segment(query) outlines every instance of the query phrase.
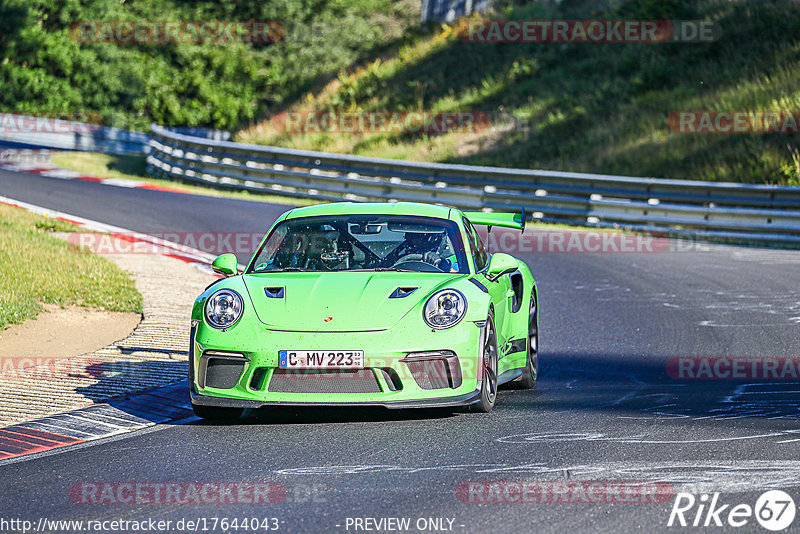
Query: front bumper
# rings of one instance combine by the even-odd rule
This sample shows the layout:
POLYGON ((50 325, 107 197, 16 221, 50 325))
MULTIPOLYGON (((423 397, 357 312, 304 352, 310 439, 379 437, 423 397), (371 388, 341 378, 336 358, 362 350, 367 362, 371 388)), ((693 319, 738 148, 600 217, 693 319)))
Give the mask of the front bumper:
POLYGON ((191 392, 191 402, 195 405, 236 408, 248 408, 255 409, 272 406, 299 407, 319 406, 328 407, 342 407, 346 406, 369 407, 382 407, 392 409, 431 408, 440 408, 466 406, 479 402, 480 390, 473 393, 450 397, 410 400, 373 401, 339 402, 333 400, 327 401, 300 402, 294 401, 262 401, 210 396, 191 392))
POLYGON ((197 405, 244 408, 258 408, 266 406, 380 406, 388 408, 414 408, 447 407, 468 405, 478 400, 481 382, 479 350, 483 328, 467 320, 451 329, 433 331, 416 329, 412 332, 400 328, 368 332, 291 332, 271 330, 260 324, 239 325, 227 332, 211 329, 201 322, 193 329, 190 356, 190 374, 192 402, 197 405), (283 350, 316 350, 332 351, 365 350, 365 369, 355 372, 320 371, 320 376, 309 376, 304 372, 289 372, 278 369, 278 351, 283 350))

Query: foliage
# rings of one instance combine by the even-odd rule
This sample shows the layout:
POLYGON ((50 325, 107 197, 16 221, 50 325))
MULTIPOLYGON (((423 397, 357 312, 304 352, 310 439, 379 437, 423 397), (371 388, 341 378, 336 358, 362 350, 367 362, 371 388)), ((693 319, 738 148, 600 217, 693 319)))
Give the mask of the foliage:
POLYGON ((391 0, 277 0, 266 2, 211 1, 183 2, 179 0, 144 1, 130 0, 7 0, 0 4, 0 86, 0 109, 7 112, 92 112, 101 115, 105 124, 132 129, 146 129, 152 121, 171 126, 198 126, 231 129, 262 117, 274 106, 302 93, 320 78, 366 56, 400 36, 408 25, 418 18, 409 0, 397 3, 391 0), (284 39, 273 44, 247 43, 83 43, 76 32, 70 33, 70 25, 84 21, 277 21, 286 31, 284 39))

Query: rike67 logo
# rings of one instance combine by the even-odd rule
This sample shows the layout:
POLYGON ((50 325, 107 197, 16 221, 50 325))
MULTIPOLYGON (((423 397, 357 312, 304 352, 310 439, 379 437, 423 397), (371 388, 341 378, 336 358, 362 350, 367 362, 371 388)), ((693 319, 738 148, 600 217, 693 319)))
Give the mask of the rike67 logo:
POLYGON ((796 506, 794 500, 786 492, 779 490, 771 490, 762 494, 756 501, 754 506, 744 503, 734 504, 721 502, 719 493, 697 495, 682 492, 677 494, 671 511, 667 526, 718 527, 726 526, 735 527, 742 527, 751 523, 754 518, 762 527, 771 531, 781 531, 787 529, 793 522, 796 512, 796 506))

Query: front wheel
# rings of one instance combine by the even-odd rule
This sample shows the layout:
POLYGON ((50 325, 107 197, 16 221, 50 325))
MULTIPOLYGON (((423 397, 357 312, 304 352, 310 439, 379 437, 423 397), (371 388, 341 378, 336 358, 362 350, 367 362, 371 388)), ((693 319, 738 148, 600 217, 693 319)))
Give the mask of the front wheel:
POLYGON ((529 321, 527 350, 526 365, 518 382, 526 389, 532 389, 536 384, 538 373, 538 356, 539 338, 538 333, 537 310, 536 296, 532 293, 529 315, 529 321))
POLYGON ((240 408, 221 407, 201 405, 192 404, 192 408, 195 415, 203 419, 223 421, 235 419, 241 416, 244 410, 240 408))
POLYGON ((481 391, 478 402, 472 406, 474 411, 483 413, 487 413, 491 411, 495 404, 497 396, 498 384, 498 362, 497 339, 493 317, 491 310, 486 320, 485 331, 483 338, 481 365, 482 376, 481 391))

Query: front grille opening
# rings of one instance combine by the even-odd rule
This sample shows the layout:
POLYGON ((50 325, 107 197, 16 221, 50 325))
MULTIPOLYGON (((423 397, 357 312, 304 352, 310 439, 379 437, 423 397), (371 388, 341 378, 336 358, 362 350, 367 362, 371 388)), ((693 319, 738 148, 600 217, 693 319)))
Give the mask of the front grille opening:
POLYGON ((249 389, 256 391, 263 391, 266 384, 266 379, 268 368, 264 367, 260 367, 255 370, 252 375, 249 385, 249 389))
POLYGON ((394 369, 390 368, 380 368, 379 370, 381 373, 382 377, 386 383, 389 390, 393 392, 400 391, 404 388, 399 376, 394 369))
POLYGON ((268 386, 268 391, 272 392, 295 393, 381 393, 382 391, 374 372, 370 369, 354 370, 288 369, 275 368, 268 386))
POLYGON ((421 389, 428 390, 450 388, 450 382, 447 365, 445 359, 424 359, 426 360, 412 361, 407 362, 410 373, 417 384, 421 389))
POLYGON ((442 350, 411 353, 402 360, 406 364, 414 380, 419 387, 426 390, 450 388, 456 389, 462 385, 462 379, 460 365, 457 354, 450 350, 442 350))
POLYGON ((234 388, 237 384, 244 368, 245 362, 230 359, 220 358, 208 358, 206 365, 204 387, 208 387, 224 389, 229 389, 234 388))

